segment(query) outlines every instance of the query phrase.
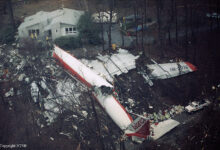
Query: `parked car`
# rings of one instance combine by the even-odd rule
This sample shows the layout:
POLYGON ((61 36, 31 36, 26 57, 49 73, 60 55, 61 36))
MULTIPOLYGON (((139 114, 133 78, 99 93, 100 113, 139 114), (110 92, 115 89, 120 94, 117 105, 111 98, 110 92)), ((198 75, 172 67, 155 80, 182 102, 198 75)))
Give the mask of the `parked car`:
POLYGON ((205 107, 206 105, 207 107, 210 103, 210 101, 206 99, 204 100, 203 101, 203 102, 194 101, 189 104, 189 105, 185 107, 185 110, 189 113, 191 113, 199 110, 205 107))

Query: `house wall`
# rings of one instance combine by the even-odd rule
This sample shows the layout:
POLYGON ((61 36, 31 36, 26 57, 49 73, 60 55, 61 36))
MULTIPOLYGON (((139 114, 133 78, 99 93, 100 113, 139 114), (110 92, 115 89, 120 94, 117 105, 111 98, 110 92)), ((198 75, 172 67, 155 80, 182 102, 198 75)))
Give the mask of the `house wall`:
POLYGON ((18 30, 19 34, 19 37, 23 38, 24 37, 30 37, 29 29, 30 30, 34 30, 38 29, 37 32, 37 34, 39 29, 39 34, 38 38, 46 39, 47 36, 50 39, 54 40, 59 37, 64 36, 78 36, 79 33, 78 32, 76 26, 77 23, 80 15, 83 13, 81 12, 75 12, 75 10, 64 9, 63 11, 59 10, 52 12, 52 15, 44 12, 39 12, 34 16, 29 17, 25 19, 27 21, 25 22, 19 26, 18 30), (61 11, 63 13, 58 13, 61 11), (51 37, 48 36, 52 35, 51 36, 51 37), (66 30, 69 29, 68 31, 66 30))
POLYGON ((39 32, 39 37, 45 36, 44 35, 44 33, 42 24, 36 24, 31 26, 30 26, 26 28, 19 29, 19 37, 29 37, 30 35, 29 34, 29 30, 37 30, 38 28, 39 32))
POLYGON ((59 37, 61 36, 60 23, 56 23, 58 24, 54 24, 51 28, 52 36, 52 40, 54 40, 59 37))

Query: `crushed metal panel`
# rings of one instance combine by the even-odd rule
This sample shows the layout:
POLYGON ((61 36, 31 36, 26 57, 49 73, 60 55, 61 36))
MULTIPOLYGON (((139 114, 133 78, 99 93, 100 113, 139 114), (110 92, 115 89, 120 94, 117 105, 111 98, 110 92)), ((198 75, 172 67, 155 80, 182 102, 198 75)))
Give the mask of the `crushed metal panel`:
POLYGON ((157 140, 158 139, 173 129, 180 124, 178 121, 171 119, 166 120, 161 122, 160 121, 158 125, 152 124, 151 127, 153 129, 153 133, 155 133, 151 136, 153 140, 157 140))

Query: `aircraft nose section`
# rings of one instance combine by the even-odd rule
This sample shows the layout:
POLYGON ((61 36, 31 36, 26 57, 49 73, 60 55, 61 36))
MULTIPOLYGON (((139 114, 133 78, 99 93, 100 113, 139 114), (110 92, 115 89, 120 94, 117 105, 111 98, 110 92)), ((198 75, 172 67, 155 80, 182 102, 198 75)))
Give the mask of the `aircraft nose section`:
POLYGON ((198 70, 196 66, 188 62, 185 62, 186 65, 193 71, 197 71, 198 70))

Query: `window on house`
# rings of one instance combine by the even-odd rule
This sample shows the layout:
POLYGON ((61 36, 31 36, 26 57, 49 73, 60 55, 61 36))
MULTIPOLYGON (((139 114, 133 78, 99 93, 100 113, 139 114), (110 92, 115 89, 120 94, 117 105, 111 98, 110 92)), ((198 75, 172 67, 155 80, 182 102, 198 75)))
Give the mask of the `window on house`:
POLYGON ((48 36, 51 37, 52 37, 52 31, 50 30, 48 30, 48 36))
POLYGON ((28 30, 28 33, 30 37, 32 35, 37 37, 37 35, 38 37, 40 33, 39 29, 31 29, 33 30, 28 30))
POLYGON ((76 33, 76 27, 68 27, 70 28, 65 28, 66 34, 76 33))

